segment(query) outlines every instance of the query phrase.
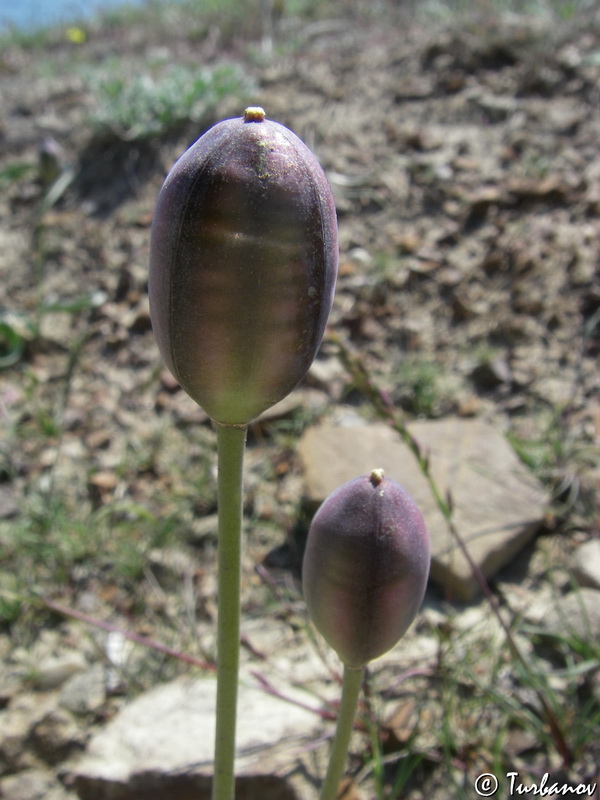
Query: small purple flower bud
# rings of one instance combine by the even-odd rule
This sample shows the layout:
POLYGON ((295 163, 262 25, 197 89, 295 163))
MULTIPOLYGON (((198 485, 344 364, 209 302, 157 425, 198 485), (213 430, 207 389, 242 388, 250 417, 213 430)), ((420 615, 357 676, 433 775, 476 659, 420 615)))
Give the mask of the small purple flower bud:
POLYGON ((414 619, 423 600, 430 568, 430 549, 429 536, 422 514, 412 499, 400 485, 384 477, 383 470, 374 470, 371 474, 350 481, 333 492, 318 509, 310 527, 303 564, 303 591, 309 614, 316 627, 348 668, 357 669, 391 649, 404 634, 414 619))
POLYGON ((159 194, 152 228, 149 291, 151 318, 159 348, 166 363, 186 392, 216 421, 225 424, 246 424, 287 395, 305 376, 320 346, 333 298, 338 258, 337 225, 333 197, 324 173, 311 151, 291 130, 266 119, 262 108, 250 107, 242 118, 225 120, 206 131, 174 165, 159 194))

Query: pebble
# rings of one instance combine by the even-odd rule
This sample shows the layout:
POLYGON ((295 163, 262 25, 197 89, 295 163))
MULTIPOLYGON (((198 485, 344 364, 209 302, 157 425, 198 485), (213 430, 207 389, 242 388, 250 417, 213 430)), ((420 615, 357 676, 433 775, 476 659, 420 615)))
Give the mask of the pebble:
POLYGON ((564 595, 557 597, 549 607, 543 621, 543 627, 552 635, 568 639, 576 638, 591 644, 597 643, 600 638, 600 591, 585 587, 569 592, 564 595))
POLYGON ((36 668, 33 676, 34 684, 39 690, 47 690, 55 688, 62 684, 73 675, 81 671, 85 668, 86 664, 85 658, 78 652, 73 652, 54 657, 49 657, 40 663, 36 668))
POLYGON ((592 539, 579 546, 575 552, 573 570, 573 574, 580 586, 600 589, 600 539, 592 539))
POLYGON ((106 699, 105 682, 105 669, 101 663, 97 663, 88 668, 75 674, 66 680, 61 689, 59 701, 61 706, 76 714, 81 715, 89 713, 101 708, 106 699))
POLYGON ((31 768, 12 775, 8 775, 0 779, 0 797, 10 800, 77 800, 76 796, 62 787, 49 771, 43 769, 31 768))

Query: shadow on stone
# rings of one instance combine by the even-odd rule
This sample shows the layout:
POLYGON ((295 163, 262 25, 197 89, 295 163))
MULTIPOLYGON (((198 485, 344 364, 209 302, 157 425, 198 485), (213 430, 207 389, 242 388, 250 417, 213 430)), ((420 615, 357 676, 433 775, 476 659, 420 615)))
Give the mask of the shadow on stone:
MULTIPOLYGON (((74 788, 81 800, 158 800, 211 800, 211 778, 202 775, 184 774, 177 775, 156 773, 146 773, 132 778, 125 784, 110 784, 83 776, 77 777, 74 788)), ((249 778, 238 777, 236 781, 236 800, 255 800, 260 797, 276 800, 298 800, 296 793, 284 779, 269 775, 260 776, 256 775, 249 778)))

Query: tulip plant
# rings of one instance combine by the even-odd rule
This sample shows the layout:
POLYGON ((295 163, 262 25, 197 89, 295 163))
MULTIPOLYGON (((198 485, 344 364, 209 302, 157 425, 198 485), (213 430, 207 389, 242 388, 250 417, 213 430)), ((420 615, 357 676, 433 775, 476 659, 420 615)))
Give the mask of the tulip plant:
MULTIPOLYGON (((149 293, 152 324, 162 357, 184 390, 209 414, 217 431, 219 530, 218 563, 217 683, 213 800, 233 800, 235 791, 235 740, 240 634, 240 592, 243 461, 248 424, 284 397, 306 376, 321 343, 333 299, 338 259, 337 223, 333 197, 324 172, 309 149, 288 128, 266 119, 263 109, 250 106, 242 118, 226 120, 212 127, 189 148, 170 171, 159 194, 152 224, 149 293)), ((365 664, 393 646, 410 625, 422 600, 429 568, 429 541, 421 514, 403 489, 376 469, 368 476, 349 482, 328 498, 318 511, 310 528, 303 568, 303 586, 308 610, 316 625, 345 665, 342 700, 331 760, 321 795, 322 800, 334 800, 341 779, 365 664)))
POLYGON ((191 146, 171 169, 160 192, 152 224, 149 291, 152 324, 162 357, 184 390, 209 414, 217 430, 219 527, 218 572, 217 687, 213 800, 233 800, 235 788, 234 764, 240 629, 240 582, 243 461, 248 424, 288 394, 304 378, 320 346, 333 299, 338 259, 337 225, 334 200, 324 172, 307 146, 290 129, 266 119, 263 109, 250 106, 242 118, 226 120, 212 127, 191 146))
POLYGON ((339 656, 344 666, 342 694, 336 732, 328 769, 321 793, 321 800, 335 800, 343 770, 366 663, 390 650, 404 634, 414 619, 424 597, 430 566, 430 543, 427 529, 419 508, 401 486, 385 477, 383 470, 375 469, 370 474, 350 481, 332 493, 319 508, 310 526, 303 564, 303 591, 309 614, 318 630, 339 656))

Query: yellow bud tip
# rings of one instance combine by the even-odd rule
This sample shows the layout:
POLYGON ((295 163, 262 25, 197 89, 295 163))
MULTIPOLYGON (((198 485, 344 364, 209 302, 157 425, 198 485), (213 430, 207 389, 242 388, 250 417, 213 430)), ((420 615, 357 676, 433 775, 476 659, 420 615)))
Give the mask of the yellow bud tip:
POLYGON ((244 114, 244 122, 261 122, 265 120, 266 115, 264 109, 261 107, 256 106, 246 107, 244 114))
POLYGON ((384 470, 380 468, 376 468, 378 469, 373 469, 370 475, 370 480, 371 484, 375 487, 379 485, 383 481, 384 475, 384 470))

